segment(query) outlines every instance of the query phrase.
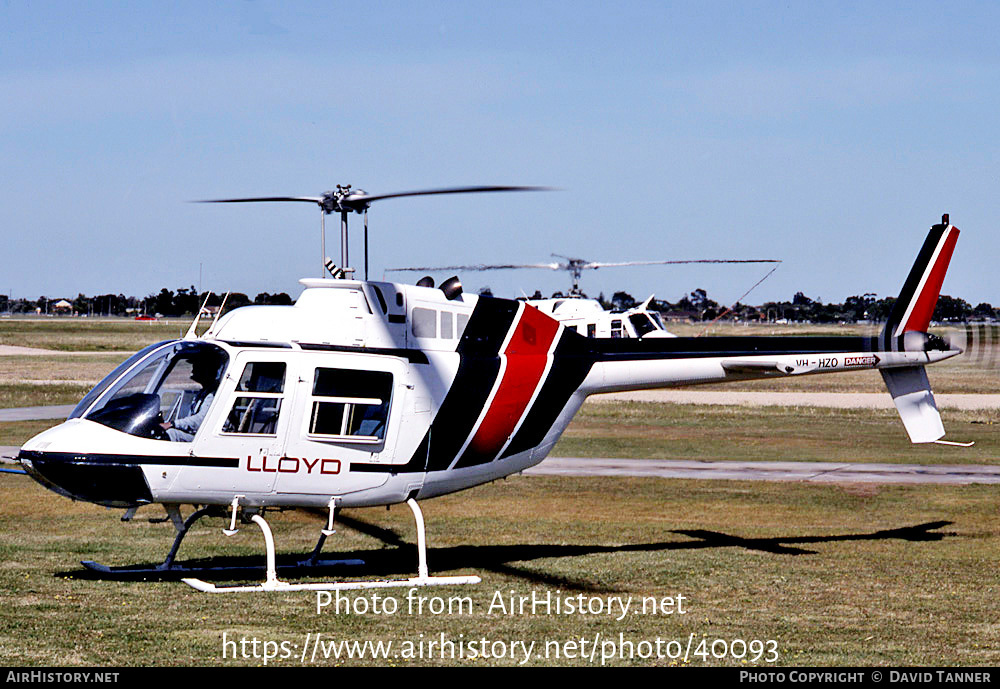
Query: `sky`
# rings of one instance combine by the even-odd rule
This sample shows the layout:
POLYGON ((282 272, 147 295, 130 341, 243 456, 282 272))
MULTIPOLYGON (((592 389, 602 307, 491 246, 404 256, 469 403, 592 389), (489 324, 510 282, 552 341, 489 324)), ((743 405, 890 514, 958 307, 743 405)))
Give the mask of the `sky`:
MULTIPOLYGON (((943 293, 1000 306, 1000 284, 992 278, 999 252, 1000 3, 544 2, 33 2, 9 0, 0 5, 0 293, 27 298, 123 293, 141 297, 165 287, 299 294, 298 278, 320 275, 319 209, 306 204, 198 205, 195 200, 249 196, 316 196, 343 183, 375 193, 471 185, 540 185, 554 191, 384 200, 369 212, 371 277, 413 281, 420 275, 383 271, 402 266, 548 262, 553 253, 599 261, 773 257, 784 263, 743 301, 790 300, 797 291, 829 303, 867 292, 893 297, 899 289, 929 227, 946 212, 962 232, 943 293)), ((770 270, 765 265, 611 268, 584 273, 582 288, 591 295, 621 291, 675 301, 697 287, 719 302, 732 303, 770 270)), ((568 274, 539 271, 459 272, 467 291, 489 286, 500 297, 569 289, 568 274)), ((328 217, 327 253, 339 262, 338 217, 328 217)), ((361 269, 361 223, 352 224, 352 264, 361 269)))

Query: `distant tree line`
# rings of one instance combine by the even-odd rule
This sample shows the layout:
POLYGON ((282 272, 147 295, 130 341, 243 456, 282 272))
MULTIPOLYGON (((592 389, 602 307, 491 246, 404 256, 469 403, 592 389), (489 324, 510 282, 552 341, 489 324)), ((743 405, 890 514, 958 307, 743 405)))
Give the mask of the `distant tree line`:
MULTIPOLYGON (((873 292, 849 297, 842 303, 824 303, 810 298, 798 291, 790 301, 774 301, 755 306, 738 303, 729 308, 709 298, 704 289, 696 289, 675 302, 654 299, 649 308, 679 319, 709 321, 721 317, 728 320, 755 321, 778 321, 824 323, 878 322, 886 319, 896 301, 895 297, 879 298, 873 292)), ((965 322, 975 320, 1000 320, 1000 310, 985 302, 973 307, 965 300, 946 295, 940 295, 932 319, 939 322, 965 322)), ((620 311, 638 305, 637 301, 626 292, 615 292, 610 301, 600 294, 599 300, 604 307, 620 311)))
MULTIPOLYGON (((10 300, 9 295, 0 295, 0 311, 17 314, 42 313, 68 313, 78 315, 134 316, 144 314, 174 317, 183 316, 194 316, 208 297, 207 307, 219 307, 225 294, 212 293, 210 297, 207 292, 199 294, 195 286, 180 288, 175 291, 163 288, 158 292, 142 298, 120 294, 105 294, 89 297, 81 293, 75 298, 51 298, 41 295, 37 300, 23 299, 10 300), (64 301, 69 303, 71 307, 61 309, 55 306, 64 301)), ((246 305, 289 305, 294 302, 287 293, 259 293, 252 301, 245 293, 231 292, 226 301, 226 311, 246 305)))
MULTIPOLYGON (((731 309, 710 298, 705 290, 698 288, 674 302, 654 299, 649 307, 676 320, 709 321, 719 318, 746 321, 777 321, 825 323, 841 322, 880 321, 887 317, 895 301, 893 297, 879 299, 874 293, 851 296, 842 303, 824 303, 798 292, 788 301, 767 302, 758 306, 737 303, 731 309)), ((0 295, 0 313, 66 313, 81 315, 133 316, 143 314, 174 317, 195 315, 207 296, 193 287, 170 290, 166 288, 142 298, 120 294, 105 294, 89 297, 81 293, 74 299, 40 297, 36 300, 20 299, 11 300, 8 295, 0 295), (57 309, 55 305, 63 301, 69 302, 70 308, 57 309)), ((1000 320, 1000 309, 984 302, 973 307, 963 299, 941 294, 932 319, 941 322, 963 322, 975 320, 1000 320)), ((294 300, 286 293, 259 293, 251 300, 247 294, 236 292, 228 294, 225 311, 249 305, 290 305, 294 300)), ((639 304, 629 293, 618 290, 608 301, 602 293, 597 299, 606 308, 622 312, 639 304)), ((224 294, 212 293, 207 302, 208 307, 220 307, 224 294)), ((490 289, 485 288, 479 293, 492 296, 490 289)), ((539 290, 531 298, 543 298, 539 290)), ((554 298, 565 297, 561 292, 555 292, 554 298)))

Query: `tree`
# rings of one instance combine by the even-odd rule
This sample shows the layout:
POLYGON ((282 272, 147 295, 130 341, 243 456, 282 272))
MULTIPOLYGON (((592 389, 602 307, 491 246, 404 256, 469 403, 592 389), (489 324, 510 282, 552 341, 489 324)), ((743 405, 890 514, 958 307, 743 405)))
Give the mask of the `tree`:
POLYGON ((237 292, 230 293, 226 303, 227 310, 234 309, 253 304, 246 294, 237 292))
POLYGON ((153 313, 159 313, 165 315, 175 315, 174 304, 174 293, 162 287, 160 293, 155 295, 150 295, 146 300, 147 313, 151 307, 153 313))
POLYGON ((983 302, 977 305, 972 313, 976 317, 985 319, 994 318, 995 314, 995 310, 990 303, 983 302))
POLYGON ((256 295, 253 303, 256 305, 291 305, 292 303, 291 297, 285 293, 270 294, 266 292, 263 292, 256 295))
POLYGON ((91 306, 91 300, 82 293, 79 293, 77 297, 73 302, 73 309, 78 314, 88 314, 91 306))
POLYGON ((866 293, 859 296, 857 295, 848 297, 844 303, 844 310, 849 315, 851 319, 856 321, 868 319, 870 317, 868 312, 871 307, 876 301, 874 293, 866 293))
POLYGON ((617 311, 624 311, 634 307, 636 303, 635 299, 625 291, 614 292, 611 302, 613 309, 617 311))
POLYGON ((186 314, 195 315, 199 310, 202 302, 196 289, 193 285, 189 288, 179 288, 174 299, 174 312, 178 315, 186 314))
POLYGON ((972 307, 964 300, 946 295, 940 295, 931 320, 940 321, 953 322, 966 320, 972 313, 972 307))

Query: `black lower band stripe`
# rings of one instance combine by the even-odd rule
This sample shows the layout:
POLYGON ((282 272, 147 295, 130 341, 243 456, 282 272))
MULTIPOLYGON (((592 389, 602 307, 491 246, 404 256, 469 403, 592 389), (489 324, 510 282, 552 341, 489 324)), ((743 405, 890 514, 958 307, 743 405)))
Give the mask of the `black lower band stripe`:
POLYGON ((146 465, 186 466, 230 468, 239 468, 240 458, 228 458, 185 456, 166 456, 82 453, 27 451, 22 450, 18 455, 18 460, 42 460, 50 462, 63 462, 75 464, 146 465))

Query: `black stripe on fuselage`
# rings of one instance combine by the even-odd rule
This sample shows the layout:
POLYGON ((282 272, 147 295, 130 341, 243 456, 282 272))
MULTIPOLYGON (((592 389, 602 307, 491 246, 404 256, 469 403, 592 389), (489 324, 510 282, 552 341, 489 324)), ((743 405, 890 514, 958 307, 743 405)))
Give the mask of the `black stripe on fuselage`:
POLYGON ((791 336, 787 337, 727 336, 728 337, 628 339, 588 339, 594 361, 601 362, 671 359, 706 358, 728 356, 755 356, 876 351, 877 340, 873 338, 848 336, 791 336))
POLYGON ((513 439, 501 456, 502 459, 538 446, 556 421, 569 399, 589 373, 594 363, 594 358, 588 347, 588 339, 569 329, 564 329, 554 351, 552 364, 542 387, 513 439))
POLYGON ((471 316, 456 350, 461 357, 455 378, 425 436, 409 464, 418 460, 417 454, 426 453, 426 470, 431 471, 447 469, 467 440, 484 408, 498 376, 500 368, 499 352, 518 312, 519 302, 504 299, 480 298, 471 316))
POLYGON ((21 450, 17 459, 38 460, 98 465, 104 464, 121 465, 151 465, 238 468, 240 460, 235 458, 201 457, 188 455, 178 456, 168 456, 81 453, 30 451, 21 450))
POLYGON ((292 349, 292 345, 287 343, 270 342, 260 341, 235 341, 223 340, 224 343, 236 348, 267 348, 271 349, 275 348, 284 349, 292 349))
POLYGON ((368 354, 388 356, 403 358, 414 364, 428 364, 429 360, 423 351, 414 349, 357 347, 337 345, 299 343, 300 349, 308 351, 322 351, 358 354, 368 354))

